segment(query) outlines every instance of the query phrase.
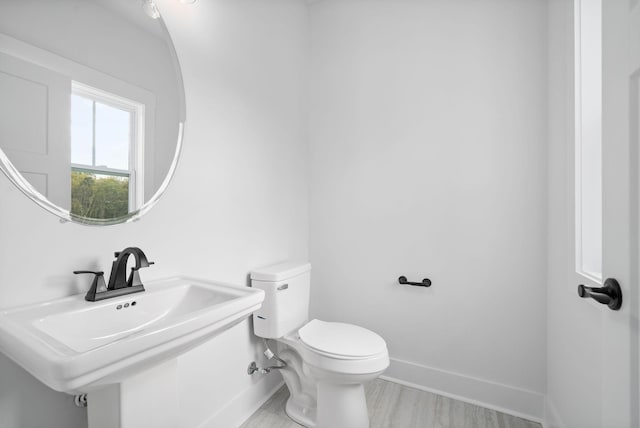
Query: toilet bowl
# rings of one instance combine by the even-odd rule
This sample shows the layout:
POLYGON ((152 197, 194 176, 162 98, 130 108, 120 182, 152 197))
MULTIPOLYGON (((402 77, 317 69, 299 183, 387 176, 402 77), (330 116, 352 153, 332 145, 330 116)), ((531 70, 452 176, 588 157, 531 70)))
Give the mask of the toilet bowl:
POLYGON ((293 263, 289 262, 251 271, 252 286, 265 290, 265 300, 261 309, 253 313, 254 332, 257 336, 277 340, 279 356, 288 366, 280 371, 290 392, 285 411, 293 420, 309 428, 369 428, 369 422, 363 383, 378 377, 389 365, 388 351, 384 339, 372 331, 355 325, 337 322, 328 322, 315 319, 308 321, 308 308, 310 285, 310 265, 306 263, 293 263))

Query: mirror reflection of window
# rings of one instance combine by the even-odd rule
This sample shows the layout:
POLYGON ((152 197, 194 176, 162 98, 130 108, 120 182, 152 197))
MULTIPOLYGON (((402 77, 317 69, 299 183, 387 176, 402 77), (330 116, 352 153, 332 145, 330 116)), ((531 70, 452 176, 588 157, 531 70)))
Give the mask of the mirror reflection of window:
POLYGON ((102 219, 121 217, 138 208, 143 199, 140 166, 137 161, 143 145, 142 134, 136 131, 144 128, 144 107, 138 103, 109 93, 74 82, 71 103, 71 213, 78 216, 102 219))

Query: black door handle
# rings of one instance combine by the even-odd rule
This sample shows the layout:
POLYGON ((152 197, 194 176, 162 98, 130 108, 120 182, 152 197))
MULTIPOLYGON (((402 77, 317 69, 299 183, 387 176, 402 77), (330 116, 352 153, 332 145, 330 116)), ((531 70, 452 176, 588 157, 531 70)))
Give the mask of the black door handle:
POLYGON ((616 279, 612 278, 608 278, 605 282, 603 287, 588 287, 581 284, 578 287, 578 295, 582 298, 590 297, 602 304, 606 304, 611 310, 619 310, 622 304, 622 294, 620 286, 616 279))

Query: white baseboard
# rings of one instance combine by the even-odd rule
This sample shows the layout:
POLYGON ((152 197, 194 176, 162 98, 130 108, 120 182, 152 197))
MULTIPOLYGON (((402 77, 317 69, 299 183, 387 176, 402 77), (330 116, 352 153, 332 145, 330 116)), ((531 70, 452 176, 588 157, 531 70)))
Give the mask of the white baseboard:
POLYGON ((279 373, 274 373, 264 377, 260 382, 247 388, 236 396, 223 408, 204 422, 197 428, 239 427, 243 423, 283 385, 284 381, 279 373))
POLYGON ((545 398, 544 394, 481 379, 433 368, 410 362, 392 358, 390 366, 381 378, 396 383, 488 408, 544 424, 545 416, 545 398))

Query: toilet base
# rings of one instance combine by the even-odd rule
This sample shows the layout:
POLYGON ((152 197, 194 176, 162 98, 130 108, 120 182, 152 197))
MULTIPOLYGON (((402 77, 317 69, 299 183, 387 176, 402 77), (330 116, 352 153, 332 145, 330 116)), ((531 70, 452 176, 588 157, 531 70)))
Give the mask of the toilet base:
POLYGON ((321 382, 317 384, 318 400, 318 412, 316 416, 316 409, 302 406, 291 397, 286 401, 285 411, 288 417, 307 428, 369 428, 369 421, 364 388, 362 384, 338 384, 321 382))
POLYGON ((318 413, 316 423, 316 428, 369 428, 369 420, 364 388, 363 384, 339 384, 319 381, 317 387, 318 413))
POLYGON ((367 359, 357 360, 337 360, 313 354, 299 342, 299 338, 294 336, 278 339, 280 356, 288 365, 280 371, 291 394, 284 409, 288 416, 296 422, 308 428, 369 428, 369 420, 364 387, 364 383, 377 378, 387 368, 389 361, 387 353, 367 359), (309 364, 310 360, 319 365, 309 364))
POLYGON ((285 412, 289 418, 293 420, 297 423, 307 428, 316 428, 316 410, 308 407, 304 407, 298 404, 290 396, 286 403, 285 408, 285 412))

